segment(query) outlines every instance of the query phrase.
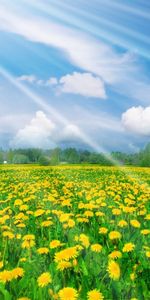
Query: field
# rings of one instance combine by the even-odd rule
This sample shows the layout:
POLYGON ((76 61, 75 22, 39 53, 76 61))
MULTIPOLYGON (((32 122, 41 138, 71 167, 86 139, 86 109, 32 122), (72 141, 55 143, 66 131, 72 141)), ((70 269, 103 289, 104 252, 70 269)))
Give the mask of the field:
POLYGON ((26 166, 0 166, 0 300, 15 300, 19 299, 44 300, 50 299, 71 300, 77 299, 82 300, 112 300, 150 299, 150 266, 149 262, 150 258, 149 235, 150 209, 149 205, 150 193, 150 169, 135 168, 119 169, 115 167, 68 166, 48 167, 26 166))

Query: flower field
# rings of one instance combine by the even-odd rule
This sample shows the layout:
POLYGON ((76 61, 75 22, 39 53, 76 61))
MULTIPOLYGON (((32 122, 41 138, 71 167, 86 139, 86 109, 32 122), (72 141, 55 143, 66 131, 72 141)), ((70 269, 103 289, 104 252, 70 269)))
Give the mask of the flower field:
POLYGON ((146 168, 125 169, 129 172, 125 174, 124 169, 113 167, 71 166, 45 167, 30 166, 0 166, 0 300, 45 300, 49 299, 70 300, 103 300, 137 300, 150 299, 150 243, 150 223, 150 208, 149 204, 150 194, 150 169, 146 168))

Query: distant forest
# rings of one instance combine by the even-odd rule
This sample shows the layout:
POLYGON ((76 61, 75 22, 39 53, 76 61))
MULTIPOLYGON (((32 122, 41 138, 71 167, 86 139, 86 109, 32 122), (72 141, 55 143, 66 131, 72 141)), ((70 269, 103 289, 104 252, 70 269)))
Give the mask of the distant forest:
POLYGON ((86 150, 78 150, 75 148, 70 148, 62 149, 58 147, 54 149, 46 150, 39 149, 35 148, 21 149, 13 149, 15 150, 10 149, 6 151, 0 149, 0 164, 6 163, 13 164, 31 164, 48 165, 71 164, 96 164, 108 166, 113 165, 115 160, 122 165, 130 165, 137 166, 150 167, 150 143, 148 143, 143 150, 137 153, 133 153, 113 152, 108 156, 103 153, 99 153, 86 150))

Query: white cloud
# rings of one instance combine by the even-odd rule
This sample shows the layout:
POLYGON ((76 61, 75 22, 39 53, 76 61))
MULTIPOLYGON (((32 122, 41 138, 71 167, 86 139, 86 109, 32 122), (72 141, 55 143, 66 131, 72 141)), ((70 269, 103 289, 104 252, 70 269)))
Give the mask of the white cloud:
POLYGON ((44 149, 55 147, 59 142, 68 141, 78 141, 81 139, 81 135, 80 130, 76 125, 69 123, 63 126, 57 123, 57 124, 50 120, 43 111, 37 111, 35 117, 34 117, 25 125, 23 129, 19 129, 15 136, 10 142, 10 146, 14 148, 23 147, 33 147, 46 148, 44 149))
POLYGON ((57 78, 53 77, 49 78, 46 82, 46 85, 54 86, 58 84, 58 82, 57 78))
POLYGON ((57 92, 66 93, 76 94, 81 95, 87 97, 103 98, 104 100, 106 97, 106 95, 103 81, 100 78, 93 75, 89 73, 83 73, 75 72, 72 74, 68 74, 62 77, 58 80, 57 78, 53 77, 49 78, 48 80, 38 79, 36 76, 32 75, 23 75, 17 78, 18 81, 23 81, 32 84, 36 84, 42 86, 52 87, 55 86, 57 92))
POLYGON ((17 78, 18 81, 23 81, 31 83, 36 83, 37 81, 37 79, 35 75, 23 75, 17 78))
POLYGON ((132 107, 122 114, 122 123, 126 130, 130 131, 137 134, 148 136, 150 136, 150 106, 145 108, 141 106, 137 106, 139 107, 132 107))
POLYGON ((78 94, 87 97, 106 98, 106 96, 103 82, 100 78, 96 77, 89 73, 81 73, 75 72, 71 75, 69 75, 69 74, 61 78, 59 82, 60 84, 60 88, 61 92, 66 93, 78 94))
POLYGON ((88 35, 81 33, 77 30, 60 25, 43 18, 36 17, 35 15, 29 15, 19 9, 15 11, 15 8, 11 9, 1 4, 0 11, 0 30, 11 32, 23 36, 24 38, 33 42, 37 42, 56 47, 62 50, 68 60, 73 64, 81 69, 96 75, 102 79, 104 83, 111 85, 115 90, 121 93, 132 97, 139 100, 138 94, 131 91, 136 89, 136 81, 138 81, 140 89, 139 94, 143 95, 142 99, 147 101, 147 93, 145 93, 145 89, 147 89, 148 83, 144 84, 145 80, 142 74, 141 68, 135 60, 133 56, 128 53, 118 53, 112 48, 88 35))
POLYGON ((72 140, 80 139, 80 131, 78 127, 79 126, 77 126, 73 124, 67 124, 69 125, 65 126, 62 132, 62 135, 63 139, 67 140, 71 139, 72 140))
POLYGON ((57 78, 53 77, 52 77, 47 80, 37 78, 35 75, 22 75, 18 77, 17 78, 18 81, 26 82, 30 84, 36 84, 40 86, 53 86, 58 84, 58 82, 57 78))
POLYGON ((25 146, 33 147, 37 147, 46 148, 50 147, 54 145, 53 140, 51 140, 52 135, 55 128, 55 124, 49 119, 46 116, 43 111, 37 111, 35 117, 31 120, 29 124, 27 124, 24 128, 19 130, 14 138, 11 142, 11 146, 16 147, 27 147, 25 146))
POLYGON ((18 128, 20 125, 25 124, 29 121, 29 115, 24 113, 25 114, 18 114, 14 113, 16 114, 9 113, 11 114, 1 115, 0 116, 0 135, 1 133, 10 132, 15 132, 18 128))

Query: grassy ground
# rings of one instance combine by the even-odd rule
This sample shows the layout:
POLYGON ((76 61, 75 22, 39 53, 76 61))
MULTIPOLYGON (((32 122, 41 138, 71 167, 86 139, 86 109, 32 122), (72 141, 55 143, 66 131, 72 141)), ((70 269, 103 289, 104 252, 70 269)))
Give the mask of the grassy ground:
POLYGON ((60 299, 68 300, 81 299, 97 300, 102 299, 111 300, 150 299, 149 286, 150 269, 149 264, 150 255, 149 240, 149 229, 150 211, 149 205, 150 193, 150 168, 127 168, 105 167, 86 165, 48 167, 30 166, 10 166, 0 166, 0 263, 0 299, 31 299, 35 300, 60 299))

